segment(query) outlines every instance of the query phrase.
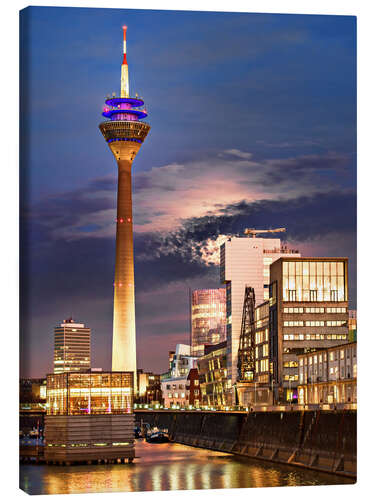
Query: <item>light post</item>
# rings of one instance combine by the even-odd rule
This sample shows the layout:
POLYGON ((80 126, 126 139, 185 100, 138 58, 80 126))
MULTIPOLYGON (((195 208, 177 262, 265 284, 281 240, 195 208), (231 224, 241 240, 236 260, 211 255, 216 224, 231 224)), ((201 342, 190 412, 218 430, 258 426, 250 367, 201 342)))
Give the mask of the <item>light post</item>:
POLYGON ((256 398, 257 396, 256 391, 257 387, 257 383, 255 381, 255 387, 254 402, 254 406, 256 406, 256 398))

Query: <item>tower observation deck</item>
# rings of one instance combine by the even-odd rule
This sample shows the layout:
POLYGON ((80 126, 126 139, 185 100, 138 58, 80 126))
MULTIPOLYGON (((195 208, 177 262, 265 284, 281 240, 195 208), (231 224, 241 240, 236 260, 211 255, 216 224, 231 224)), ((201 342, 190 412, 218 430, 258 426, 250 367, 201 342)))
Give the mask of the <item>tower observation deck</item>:
POLYGON ((124 44, 123 59, 121 70, 121 95, 106 99, 104 109, 102 114, 107 120, 99 124, 99 128, 115 158, 118 168, 118 182, 116 232, 116 262, 115 266, 112 365, 112 371, 134 371, 134 383, 136 386, 136 340, 135 317, 134 281, 133 232, 131 167, 134 159, 142 145, 150 129, 150 125, 141 121, 147 116, 147 112, 144 108, 144 101, 137 97, 129 97, 129 83, 128 68, 126 56, 126 25, 123 29, 124 44))

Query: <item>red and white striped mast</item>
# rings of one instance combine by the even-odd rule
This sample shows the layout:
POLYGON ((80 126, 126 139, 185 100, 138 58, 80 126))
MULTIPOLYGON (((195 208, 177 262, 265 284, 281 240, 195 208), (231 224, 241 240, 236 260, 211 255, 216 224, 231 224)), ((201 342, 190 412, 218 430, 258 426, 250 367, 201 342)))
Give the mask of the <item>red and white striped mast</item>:
POLYGON ((123 60, 121 68, 121 97, 124 98, 128 98, 130 94, 129 93, 129 82, 128 67, 126 55, 126 34, 127 26, 123 26, 123 60))

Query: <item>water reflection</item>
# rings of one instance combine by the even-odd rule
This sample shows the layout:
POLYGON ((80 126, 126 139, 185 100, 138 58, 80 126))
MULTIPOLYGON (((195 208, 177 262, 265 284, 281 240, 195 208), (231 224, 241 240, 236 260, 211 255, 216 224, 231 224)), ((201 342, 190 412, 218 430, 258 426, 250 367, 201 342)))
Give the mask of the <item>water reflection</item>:
POLYGON ((173 444, 151 444, 144 442, 137 442, 136 456, 140 458, 133 464, 89 466, 73 466, 69 467, 22 465, 20 473, 20 488, 30 494, 56 494, 67 493, 169 490, 239 488, 352 483, 351 480, 313 471, 299 469, 236 458, 228 454, 173 444))

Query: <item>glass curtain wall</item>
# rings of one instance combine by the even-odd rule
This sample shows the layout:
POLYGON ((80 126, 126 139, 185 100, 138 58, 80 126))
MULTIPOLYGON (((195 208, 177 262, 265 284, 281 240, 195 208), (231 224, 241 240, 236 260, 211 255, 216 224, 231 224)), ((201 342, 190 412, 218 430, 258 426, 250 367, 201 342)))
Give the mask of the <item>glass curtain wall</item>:
POLYGON ((346 301, 345 270, 345 262, 330 261, 283 261, 283 300, 297 302, 324 302, 346 301))

